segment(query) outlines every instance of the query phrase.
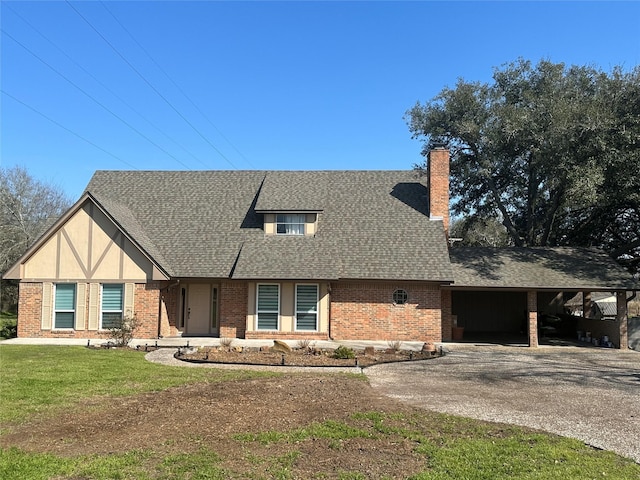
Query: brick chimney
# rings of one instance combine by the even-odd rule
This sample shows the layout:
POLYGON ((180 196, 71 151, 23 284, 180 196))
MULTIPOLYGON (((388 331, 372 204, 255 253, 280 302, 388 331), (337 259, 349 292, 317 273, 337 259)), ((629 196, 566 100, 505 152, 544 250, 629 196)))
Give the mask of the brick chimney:
POLYGON ((444 225, 445 233, 448 238, 449 232, 449 170, 450 154, 448 149, 443 147, 436 147, 429 152, 428 159, 429 199, 429 213, 432 220, 442 219, 444 225))

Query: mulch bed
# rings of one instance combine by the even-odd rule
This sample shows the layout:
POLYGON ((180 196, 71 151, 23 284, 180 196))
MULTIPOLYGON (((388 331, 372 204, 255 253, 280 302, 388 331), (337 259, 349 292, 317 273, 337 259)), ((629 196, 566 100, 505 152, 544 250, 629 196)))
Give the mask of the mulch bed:
POLYGON ((377 364, 431 359, 440 356, 440 352, 396 350, 392 348, 384 350, 354 350, 355 358, 334 358, 334 350, 329 349, 303 348, 293 349, 289 352, 283 352, 267 347, 258 348, 248 347, 223 347, 181 348, 175 357, 184 361, 203 363, 258 365, 309 367, 365 367, 377 364))

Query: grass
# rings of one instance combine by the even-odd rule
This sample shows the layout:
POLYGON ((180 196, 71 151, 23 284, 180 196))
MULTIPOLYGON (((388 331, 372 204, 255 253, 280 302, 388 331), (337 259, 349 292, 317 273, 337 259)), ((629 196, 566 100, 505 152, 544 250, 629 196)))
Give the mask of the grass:
POLYGON ((0 422, 22 420, 35 413, 65 407, 80 401, 84 397, 107 395, 124 396, 143 392, 158 391, 174 386, 197 382, 219 382, 276 375, 275 373, 232 370, 201 369, 164 366, 147 362, 144 358, 144 353, 131 350, 106 350, 72 346, 65 347, 2 345, 0 349, 0 364, 2 379, 0 390, 0 422))
MULTIPOLYGON (((347 480, 365 480, 371 478, 406 478, 411 480, 558 479, 640 479, 640 465, 611 453, 590 448, 578 441, 521 428, 429 412, 414 413, 362 411, 340 420, 328 419, 296 428, 229 434, 227 444, 232 446, 226 458, 211 445, 198 448, 185 444, 184 451, 156 446, 157 450, 134 450, 118 453, 70 457, 44 453, 32 453, 13 448, 0 448, 0 478, 31 480, 84 480, 130 479, 143 480, 266 479, 327 478, 347 480), (339 458, 339 454, 356 457, 363 445, 389 459, 384 474, 366 473, 366 464, 376 458, 362 458, 363 466, 346 468, 337 461, 324 463, 313 456, 329 451, 328 458, 339 458), (412 456, 422 466, 402 476, 402 464, 393 463, 396 449, 412 456), (315 473, 309 475, 309 465, 313 465, 315 473)), ((57 409, 81 403, 83 399, 97 395, 131 395, 194 382, 222 382, 266 375, 262 373, 232 370, 198 369, 162 366, 145 362, 142 352, 123 350, 93 350, 80 347, 45 347, 0 345, 0 418, 3 422, 28 420, 33 413, 54 413, 57 409)))

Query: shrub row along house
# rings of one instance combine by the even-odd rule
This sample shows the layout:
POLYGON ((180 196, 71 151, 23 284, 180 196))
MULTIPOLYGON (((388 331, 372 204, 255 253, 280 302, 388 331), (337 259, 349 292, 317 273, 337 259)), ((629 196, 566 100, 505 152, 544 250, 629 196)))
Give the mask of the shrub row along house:
POLYGON ((449 219, 449 151, 435 148, 429 156, 429 173, 425 181, 412 171, 97 171, 80 199, 5 273, 5 278, 20 279, 18 337, 100 338, 119 318, 135 315, 140 325, 136 337, 213 336, 236 338, 402 340, 439 342, 450 340, 454 323, 474 332, 526 332, 533 347, 538 343, 537 313, 562 308, 563 292, 614 291, 618 296, 618 317, 607 333, 619 346, 626 347, 625 291, 633 288, 632 278, 603 253, 572 249, 449 249, 447 234, 449 219))

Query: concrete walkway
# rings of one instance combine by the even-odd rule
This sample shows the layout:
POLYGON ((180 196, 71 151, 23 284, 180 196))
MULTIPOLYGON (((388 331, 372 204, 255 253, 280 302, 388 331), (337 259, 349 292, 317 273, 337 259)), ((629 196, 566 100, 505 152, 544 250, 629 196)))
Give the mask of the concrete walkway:
MULTIPOLYGON (((157 346, 162 348, 191 346, 189 347, 221 346, 221 339, 212 337, 169 337, 160 339, 134 339, 129 343, 132 348, 139 346, 157 346)), ((107 343, 109 339, 99 338, 80 339, 50 338, 14 338, 0 341, 0 344, 27 345, 70 345, 85 346, 90 345, 95 346, 107 343)), ((387 341, 340 341, 318 340, 312 342, 317 348, 328 349, 334 349, 341 345, 356 349, 362 349, 367 346, 373 346, 377 349, 383 349, 390 348, 387 341)), ((232 339, 232 346, 254 347, 273 346, 273 340, 257 339, 232 339)), ((401 349, 420 351, 424 342, 401 342, 401 349)), ((297 346, 298 340, 282 340, 293 348, 297 346)))

